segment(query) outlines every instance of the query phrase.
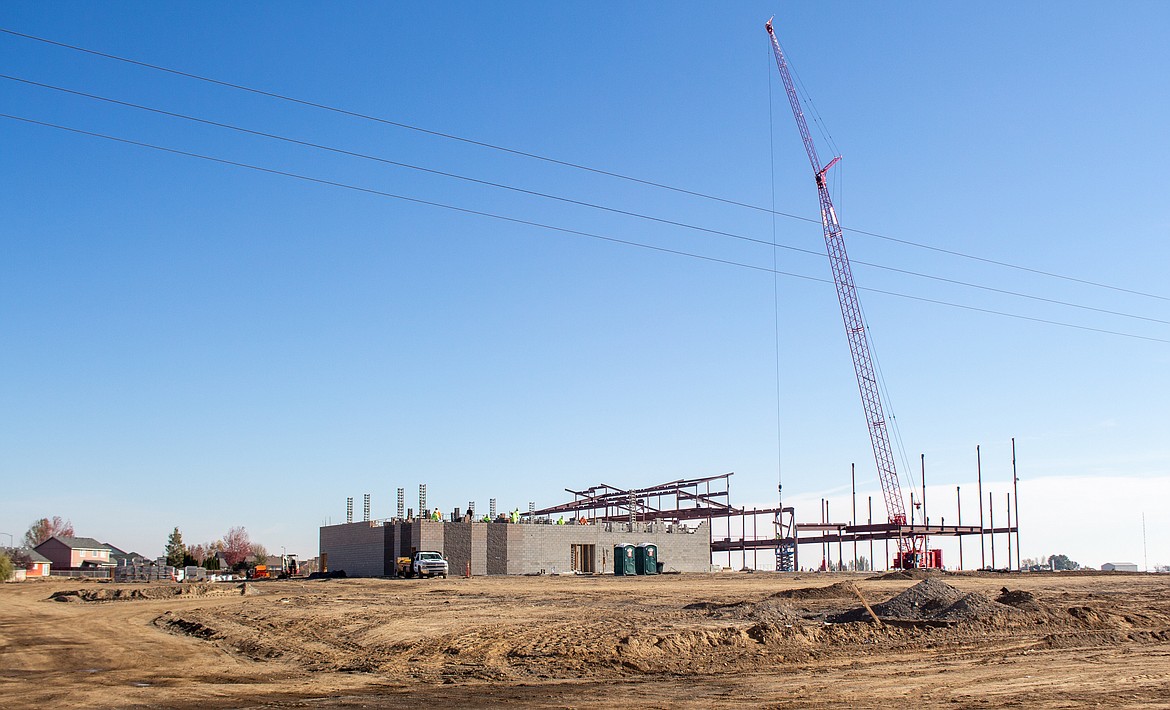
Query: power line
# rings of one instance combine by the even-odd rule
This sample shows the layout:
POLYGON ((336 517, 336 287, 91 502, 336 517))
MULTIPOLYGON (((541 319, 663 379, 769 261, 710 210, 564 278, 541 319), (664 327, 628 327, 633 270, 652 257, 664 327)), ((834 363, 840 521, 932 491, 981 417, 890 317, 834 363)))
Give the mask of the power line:
MULTIPOLYGON (((388 119, 196 74, 0 27, 0 33, 165 73, 352 117, 506 153, 691 196, 816 224, 819 220, 784 212, 753 204, 564 160, 388 119)), ((1161 295, 1084 279, 899 238, 872 231, 854 228, 843 228, 849 232, 1001 267, 1090 286, 1166 301, 1170 301, 1170 296, 1161 295)))
MULTIPOLYGON (((774 239, 770 241, 637 212, 472 177, 316 143, 135 103, 0 73, 0 78, 84 98, 198 123, 274 140, 440 176, 490 187, 608 212, 752 243, 824 258, 824 252, 779 243, 774 239)), ((977 289, 999 294, 1127 318, 1168 325, 1170 321, 993 287, 861 260, 852 260, 855 264, 920 278, 977 289)))
MULTIPOLYGON (((2 118, 163 152, 295 179, 315 184, 324 185, 492 219, 564 233, 742 268, 820 283, 831 284, 830 280, 704 255, 523 219, 349 184, 201 154, 4 113, 0 113, 2 118)), ((1170 344, 1170 339, 1166 339, 1063 322, 939 300, 870 287, 856 287, 860 290, 912 300, 1022 320, 1147 341, 1170 344)))

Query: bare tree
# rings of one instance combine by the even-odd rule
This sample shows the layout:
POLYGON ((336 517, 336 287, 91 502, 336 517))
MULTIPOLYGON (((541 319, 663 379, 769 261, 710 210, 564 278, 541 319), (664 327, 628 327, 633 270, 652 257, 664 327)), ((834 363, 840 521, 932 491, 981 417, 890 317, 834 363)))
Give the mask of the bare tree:
POLYGON ((75 535, 71 521, 63 520, 59 515, 52 518, 43 518, 34 522, 29 528, 24 537, 25 546, 29 548, 35 547, 51 537, 55 536, 64 537, 71 537, 75 535))
POLYGON ((267 564, 268 553, 265 546, 260 543, 253 543, 251 547, 251 553, 256 565, 267 564))

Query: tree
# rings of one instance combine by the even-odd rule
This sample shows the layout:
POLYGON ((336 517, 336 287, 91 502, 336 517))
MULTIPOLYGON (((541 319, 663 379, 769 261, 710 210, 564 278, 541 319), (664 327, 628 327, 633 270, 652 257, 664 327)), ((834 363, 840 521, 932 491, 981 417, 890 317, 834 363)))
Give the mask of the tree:
POLYGON ((34 522, 25 533, 24 542, 26 547, 33 548, 53 536, 66 537, 71 537, 75 535, 71 521, 64 520, 59 516, 55 516, 51 519, 43 518, 34 522))
POLYGON ((1053 570, 1077 570, 1080 566, 1077 562, 1070 560, 1066 555, 1060 554, 1062 555, 1049 555, 1048 562, 1053 570))
POLYGON ((202 544, 186 545, 186 555, 193 560, 196 565, 202 566, 208 557, 207 547, 202 544))
POLYGON ((23 548, 11 548, 1 552, 11 560, 17 569, 26 569, 31 564, 32 560, 28 550, 23 548))
POLYGON ((15 567, 12 561, 6 553, 0 552, 0 582, 5 582, 12 577, 15 567))
POLYGON ((223 555, 228 564, 234 569, 243 564, 250 553, 252 546, 247 532, 243 526, 230 528, 223 540, 223 555))
POLYGON ((183 542, 181 532, 176 526, 168 538, 165 550, 167 564, 174 567, 179 567, 183 565, 186 549, 183 542))
POLYGON ((268 553, 265 546, 259 543, 253 543, 251 547, 251 551, 255 564, 267 564, 268 553))

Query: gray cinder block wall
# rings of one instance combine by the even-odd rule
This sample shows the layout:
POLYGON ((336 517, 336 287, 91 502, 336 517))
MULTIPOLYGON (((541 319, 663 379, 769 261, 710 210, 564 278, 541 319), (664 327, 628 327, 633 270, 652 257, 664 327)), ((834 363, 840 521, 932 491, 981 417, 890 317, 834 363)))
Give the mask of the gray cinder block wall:
POLYGON ((658 523, 613 523, 597 525, 566 525, 483 523, 444 523, 427 520, 415 520, 407 522, 367 522, 321 527, 321 553, 326 553, 330 570, 345 570, 349 576, 386 576, 394 574, 394 557, 408 556, 415 550, 435 550, 447 555, 452 575, 462 575, 470 562, 473 575, 522 574, 569 572, 572 567, 572 545, 595 545, 595 570, 605 573, 612 572, 612 551, 615 544, 655 543, 658 547, 658 558, 666 571, 705 572, 710 569, 710 533, 706 522, 690 529, 658 523))
POLYGON ((319 535, 320 551, 327 555, 326 562, 330 571, 344 570, 348 576, 380 576, 384 574, 385 554, 385 533, 382 526, 370 521, 320 527, 319 535))

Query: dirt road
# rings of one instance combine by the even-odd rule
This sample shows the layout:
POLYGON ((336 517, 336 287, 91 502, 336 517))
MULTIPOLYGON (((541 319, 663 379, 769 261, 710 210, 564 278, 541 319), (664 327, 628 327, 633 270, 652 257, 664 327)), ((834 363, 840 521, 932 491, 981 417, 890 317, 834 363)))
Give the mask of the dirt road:
POLYGON ((1170 576, 1121 574, 947 575, 928 578, 723 573, 650 577, 499 577, 466 579, 274 581, 237 585, 111 585, 63 580, 0 585, 0 693, 5 707, 381 707, 422 700, 478 708, 506 703, 544 707, 830 707, 888 707, 899 704, 958 707, 1170 707, 1170 576), (879 623, 862 606, 859 594, 868 601, 879 623))

